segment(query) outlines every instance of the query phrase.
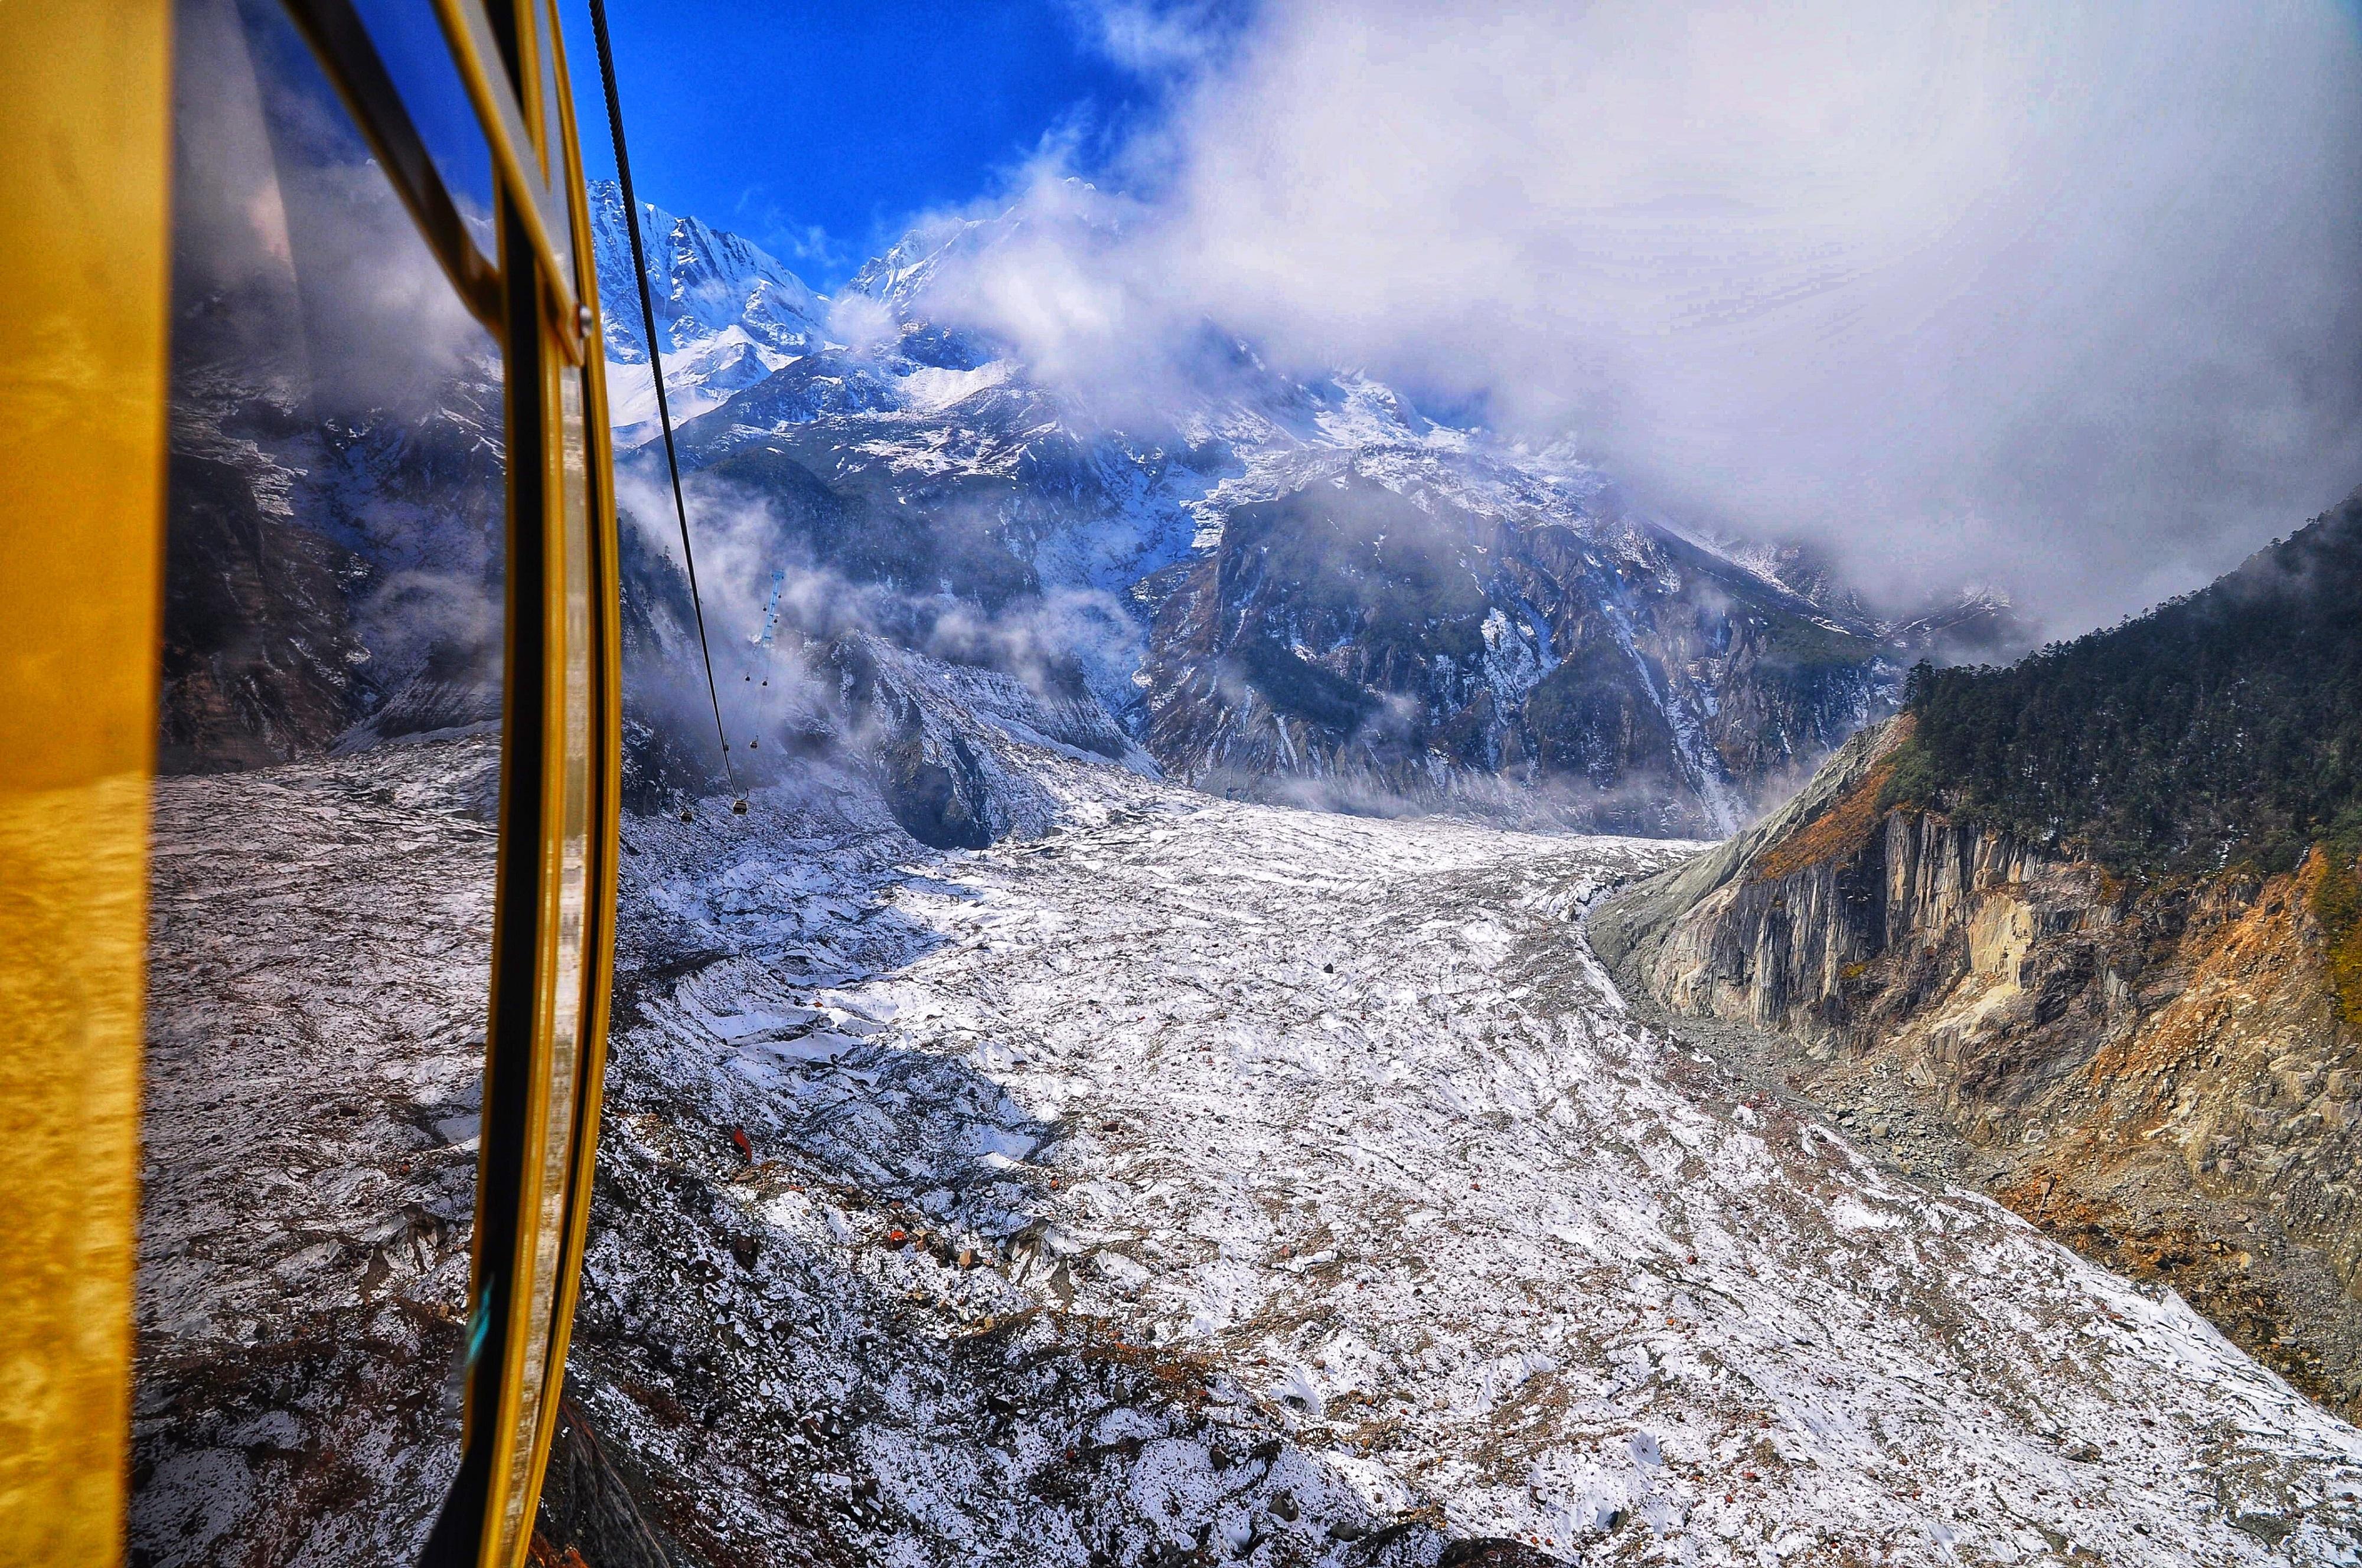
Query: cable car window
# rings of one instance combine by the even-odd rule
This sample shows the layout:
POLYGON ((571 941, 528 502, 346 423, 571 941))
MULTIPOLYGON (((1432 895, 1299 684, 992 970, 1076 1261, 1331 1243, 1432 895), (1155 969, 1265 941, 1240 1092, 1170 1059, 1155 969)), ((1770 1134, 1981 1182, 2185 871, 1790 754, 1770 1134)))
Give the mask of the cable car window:
MULTIPOLYGON (((564 178, 562 138, 557 133, 564 110, 557 51, 558 30, 553 7, 546 5, 535 7, 535 50, 537 60, 538 111, 548 127, 543 134, 542 176, 562 189, 564 178)), ((562 222, 553 226, 551 237, 556 256, 561 269, 570 277, 574 267, 571 226, 562 222)))
POLYGON ((182 0, 177 49, 171 396, 160 762, 154 809, 131 1546, 138 1562, 411 1560, 458 1467, 496 863, 507 541, 500 348, 463 306, 298 33, 270 0, 182 0))
POLYGON ((451 59, 434 6, 416 0, 353 0, 352 7, 373 43, 436 168, 458 207, 478 246, 489 256, 497 252, 491 222, 494 180, 491 152, 482 136, 474 106, 451 59))

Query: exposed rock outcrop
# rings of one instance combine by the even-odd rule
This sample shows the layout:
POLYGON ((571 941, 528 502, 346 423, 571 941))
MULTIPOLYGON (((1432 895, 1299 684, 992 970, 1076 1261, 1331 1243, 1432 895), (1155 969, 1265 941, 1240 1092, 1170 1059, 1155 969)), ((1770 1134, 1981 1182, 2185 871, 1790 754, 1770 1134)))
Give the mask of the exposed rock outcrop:
POLYGON ((1429 488, 1401 494, 1351 465, 1330 480, 1230 511, 1217 545, 1140 585, 1136 596, 1153 606, 1143 669, 1144 743, 1175 775, 1209 788, 1354 805, 1357 793, 1462 806, 1526 791, 1533 816, 1615 832, 1724 833, 1743 823, 1862 723, 1893 712, 1908 653, 1865 620, 1841 626, 1796 592, 1631 515, 1616 491, 1603 488, 1576 517, 1529 508, 1490 511, 1429 488))
POLYGON ((1909 1164, 1980 1183, 2025 1217, 2111 1267, 2169 1281, 2235 1341, 2333 1408, 2362 1410, 2362 1217, 2355 1174, 2362 1148, 2362 1049, 2339 1001, 2330 966, 2335 918, 2323 896, 2351 875, 2324 847, 2292 873, 2267 878, 2237 871, 2128 886, 2097 867, 1934 812, 1890 806, 1886 786, 1913 720, 1907 714, 1850 741, 1797 800, 1751 832, 1615 898, 1594 915, 1592 939, 1624 975, 1677 1015, 1734 1026, 1715 1036, 1909 1164))

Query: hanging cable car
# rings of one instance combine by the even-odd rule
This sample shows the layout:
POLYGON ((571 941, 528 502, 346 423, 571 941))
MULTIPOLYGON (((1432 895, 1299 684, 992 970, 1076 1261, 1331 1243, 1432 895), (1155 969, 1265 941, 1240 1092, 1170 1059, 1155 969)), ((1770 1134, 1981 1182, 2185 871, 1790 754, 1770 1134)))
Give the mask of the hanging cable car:
POLYGON ((96 1564, 135 1561, 199 1560, 227 1496, 242 1530, 296 1508, 350 1558, 512 1565, 524 1560, 554 1421, 585 1236, 612 969, 620 745, 617 569, 598 288, 563 50, 550 0, 133 0, 0 8, 6 215, 0 233, 0 1557, 10 1562, 96 1564))

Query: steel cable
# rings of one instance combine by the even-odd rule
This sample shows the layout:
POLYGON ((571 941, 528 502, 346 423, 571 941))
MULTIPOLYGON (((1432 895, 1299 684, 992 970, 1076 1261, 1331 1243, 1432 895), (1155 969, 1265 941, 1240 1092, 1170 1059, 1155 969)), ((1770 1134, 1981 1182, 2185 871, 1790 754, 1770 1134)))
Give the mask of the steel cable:
POLYGON ((663 374, 636 201, 628 163, 624 126, 603 0, 589 0, 635 274, 668 469, 713 718, 725 776, 736 812, 745 812, 745 801, 739 796, 719 701, 697 576, 663 374))

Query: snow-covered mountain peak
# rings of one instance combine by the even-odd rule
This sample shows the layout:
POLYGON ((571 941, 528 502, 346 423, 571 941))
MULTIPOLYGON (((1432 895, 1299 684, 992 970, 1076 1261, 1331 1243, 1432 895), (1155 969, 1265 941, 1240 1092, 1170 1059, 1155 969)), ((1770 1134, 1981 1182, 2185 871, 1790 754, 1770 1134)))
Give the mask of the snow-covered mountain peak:
MULTIPOLYGON (((1160 394, 1106 406, 963 318, 963 302, 1055 253, 1067 262, 1123 228, 1120 202, 1075 185, 992 215, 916 227, 824 302, 741 240, 650 209, 668 235, 667 385, 685 464, 770 509, 778 569, 843 571, 878 585, 904 629, 935 625, 945 605, 1091 602, 1101 609, 1053 635, 1091 690, 1167 768, 1188 779, 1366 779, 1385 799, 1531 790, 1553 821, 1725 833, 1745 822, 1764 790, 1892 706, 1912 654, 1841 593, 1819 597, 1659 521, 1571 447, 1531 448, 1429 419, 1399 390, 1360 370, 1286 366, 1209 320, 1195 341, 1141 345, 1160 394)), ((644 366, 613 371, 618 446, 635 447, 656 434, 644 366)))
MULTIPOLYGON (((822 344, 829 303, 777 259, 740 235, 714 228, 696 216, 676 216, 645 201, 641 205, 641 236, 648 261, 648 282, 668 354, 737 326, 750 338, 791 355, 822 344)), ((646 362, 636 301, 619 285, 633 275, 621 188, 610 180, 590 187, 595 259, 607 293, 606 336, 609 359, 628 365, 646 362)))
POLYGON ((1123 226, 1113 214, 1113 203, 1087 182, 1069 176, 989 216, 964 218, 942 217, 922 222, 904 234, 892 247, 863 266, 847 283, 845 293, 878 299, 905 317, 926 314, 930 292, 948 283, 994 252, 1054 230, 1060 249, 1069 253, 1093 241, 1111 241, 1121 234, 1123 226))
POLYGON ((885 252, 864 264, 847 283, 845 292, 874 298, 900 311, 910 307, 951 259, 974 253, 1000 230, 997 220, 964 220, 911 229, 885 252))

